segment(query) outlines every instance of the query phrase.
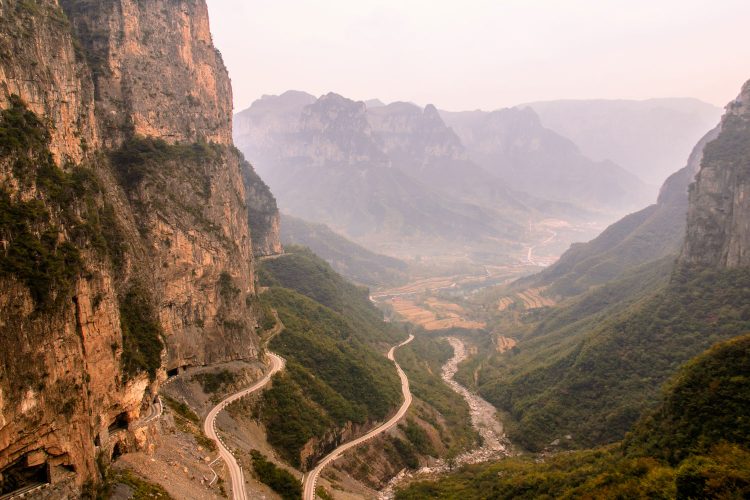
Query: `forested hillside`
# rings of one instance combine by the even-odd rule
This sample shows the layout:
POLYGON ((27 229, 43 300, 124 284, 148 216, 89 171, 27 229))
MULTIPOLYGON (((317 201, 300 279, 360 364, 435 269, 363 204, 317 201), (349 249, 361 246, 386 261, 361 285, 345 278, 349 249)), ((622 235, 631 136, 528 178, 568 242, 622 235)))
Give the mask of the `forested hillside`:
POLYGON ((553 308, 519 317, 522 339, 509 354, 496 354, 473 364, 480 367, 476 381, 481 395, 506 412, 510 438, 532 450, 572 447, 579 448, 619 441, 642 413, 655 407, 659 388, 680 365, 718 341, 726 340, 750 330, 750 270, 745 262, 747 208, 743 193, 749 167, 746 146, 750 141, 749 85, 745 85, 739 98, 728 107, 719 130, 708 135, 695 149, 688 166, 666 182, 658 205, 617 222, 594 241, 571 250, 555 266, 528 281, 550 286, 545 292, 558 296, 574 296, 553 308), (670 229, 670 221, 678 220, 688 214, 685 237, 677 260, 678 234, 670 229), (701 166, 696 182, 690 187, 689 208, 685 206, 685 188, 697 163, 701 166))
MULTIPOLYGON (((285 460, 306 471, 322 456, 340 443, 363 433, 377 422, 382 422, 402 403, 400 385, 392 363, 385 358, 385 352, 406 337, 405 325, 384 322, 380 311, 370 302, 367 289, 350 283, 334 271, 331 266, 305 247, 289 245, 282 256, 264 261, 259 269, 259 281, 264 290, 260 300, 268 318, 276 311, 284 328, 268 343, 268 348, 287 359, 287 369, 274 377, 272 386, 263 393, 255 413, 265 427, 269 442, 285 460)), ((354 477, 372 486, 380 487, 403 467, 414 467, 432 457, 454 455, 472 446, 476 439, 465 401, 440 380, 440 366, 452 355, 450 347, 425 338, 418 338, 398 355, 399 362, 408 375, 415 400, 404 423, 341 461, 341 467, 354 477)))
POLYGON ((276 310, 284 329, 269 342, 269 348, 287 359, 287 370, 274 378, 272 387, 263 393, 258 415, 267 428, 269 442, 293 465, 306 469, 318 458, 341 441, 382 420, 401 403, 400 383, 392 364, 384 355, 387 347, 406 337, 405 332, 382 321, 382 315, 369 301, 367 290, 347 282, 332 270, 330 266, 307 249, 300 247, 289 247, 285 255, 265 262, 260 269, 260 285, 270 287, 261 297, 264 306, 276 310), (313 439, 312 452, 302 450, 313 439))
MULTIPOLYGON (((573 314, 556 325, 543 337, 530 339, 519 344, 520 354, 491 360, 479 375, 480 393, 492 403, 509 412, 508 430, 512 439, 533 450, 542 449, 558 438, 563 444, 578 447, 608 443, 620 439, 643 411, 653 406, 658 396, 658 387, 674 372, 675 368, 717 341, 727 339, 750 330, 750 270, 734 271, 680 269, 674 273, 668 285, 656 292, 644 292, 628 307, 618 311, 619 302, 615 301, 586 322, 578 320, 579 314, 573 314), (572 440, 562 439, 569 434, 572 440)), ((580 301, 569 307, 580 307, 589 303, 580 301)), ((542 324, 539 334, 549 327, 542 324)), ((566 314, 564 309, 556 314, 566 314)))
POLYGON ((750 336, 744 336, 718 344, 683 366, 665 387, 658 409, 640 420, 624 442, 597 449, 560 454, 540 460, 535 458, 513 458, 494 464, 467 467, 436 482, 415 483, 397 493, 396 499, 403 500, 430 498, 444 499, 465 498, 477 499, 594 498, 745 498, 750 494, 750 429, 746 412, 750 404, 750 336))
POLYGON ((353 281, 368 286, 378 286, 399 284, 407 278, 407 264, 400 260, 373 252, 357 244, 334 232, 327 225, 309 222, 289 215, 282 215, 281 234, 282 243, 286 245, 300 245, 308 247, 317 255, 324 259, 339 273, 353 281))

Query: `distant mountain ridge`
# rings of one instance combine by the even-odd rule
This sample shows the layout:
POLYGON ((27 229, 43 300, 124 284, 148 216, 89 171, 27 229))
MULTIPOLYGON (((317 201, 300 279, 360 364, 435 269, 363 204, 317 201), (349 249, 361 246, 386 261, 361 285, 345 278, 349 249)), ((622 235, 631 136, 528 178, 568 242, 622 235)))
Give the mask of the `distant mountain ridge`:
POLYGON ((481 164, 473 137, 482 133, 482 119, 471 123, 472 134, 462 134, 467 128, 451 127, 435 106, 420 107, 411 103, 356 102, 332 92, 317 99, 303 92, 290 91, 278 96, 266 96, 235 116, 234 140, 278 198, 280 207, 292 215, 325 224, 360 243, 377 246, 378 251, 394 254, 444 251, 465 253, 470 246, 483 245, 498 253, 518 250, 521 240, 526 237, 529 221, 551 217, 605 217, 604 213, 618 213, 643 204, 647 189, 637 178, 610 163, 594 163, 583 156, 572 142, 544 128, 532 111, 504 110, 488 116, 495 125, 486 139, 495 148, 490 151, 490 161, 481 164))
POLYGON ((536 112, 544 126, 572 140, 585 155, 597 161, 608 159, 622 166, 652 185, 659 185, 673 172, 674 166, 682 163, 698 140, 717 123, 722 113, 722 108, 691 98, 662 98, 641 100, 566 100, 534 102, 519 105, 518 108, 531 108, 536 112))
POLYGON ((469 157, 486 170, 494 174, 514 189, 528 193, 539 198, 568 203, 584 207, 608 210, 631 209, 643 205, 648 198, 648 187, 633 174, 610 161, 595 162, 583 155, 573 142, 557 133, 544 127, 535 112, 529 108, 521 109, 509 108, 490 112, 475 111, 454 113, 441 111, 442 119, 457 133, 468 152, 469 157))
POLYGON ((501 213, 492 206, 480 205, 450 192, 451 183, 442 176, 431 173, 446 163, 465 162, 460 155, 460 144, 454 142, 453 149, 444 146, 451 133, 435 112, 425 119, 420 109, 406 105, 397 115, 405 122, 399 126, 387 114, 394 106, 375 108, 382 120, 372 120, 364 103, 350 100, 336 94, 329 94, 305 106, 306 97, 295 93, 287 93, 277 98, 265 98, 237 116, 236 138, 238 146, 257 167, 259 173, 277 195, 281 207, 290 214, 328 224, 331 228, 361 242, 391 242, 395 245, 414 244, 429 252, 435 242, 460 247, 466 241, 517 241, 523 236, 530 209, 511 198, 511 194, 499 185, 492 202, 501 207, 512 206, 514 213, 501 213), (252 121, 266 116, 265 105, 276 101, 279 111, 271 121, 275 125, 259 133, 252 121), (423 129, 435 118, 432 129, 445 135, 438 141, 418 143, 412 128, 423 129), (414 175, 407 170, 415 165, 424 166, 430 174, 414 175), (389 126, 393 133, 385 134, 389 126), (297 120, 290 118, 298 112, 297 120))

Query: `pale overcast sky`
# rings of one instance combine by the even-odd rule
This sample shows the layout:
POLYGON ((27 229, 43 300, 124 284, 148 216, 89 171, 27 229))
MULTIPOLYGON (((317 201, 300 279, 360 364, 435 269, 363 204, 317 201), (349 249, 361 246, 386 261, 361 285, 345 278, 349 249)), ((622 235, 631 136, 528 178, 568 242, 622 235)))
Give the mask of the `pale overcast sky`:
POLYGON ((277 94, 290 89, 303 90, 318 96, 331 90, 355 99, 409 100, 422 105, 431 103, 448 110, 500 108, 530 101, 566 98, 609 98, 696 97, 721 106, 736 96, 742 83, 750 77, 750 0, 312 0, 208 0, 214 41, 222 53, 232 79, 237 112, 264 94, 277 94))

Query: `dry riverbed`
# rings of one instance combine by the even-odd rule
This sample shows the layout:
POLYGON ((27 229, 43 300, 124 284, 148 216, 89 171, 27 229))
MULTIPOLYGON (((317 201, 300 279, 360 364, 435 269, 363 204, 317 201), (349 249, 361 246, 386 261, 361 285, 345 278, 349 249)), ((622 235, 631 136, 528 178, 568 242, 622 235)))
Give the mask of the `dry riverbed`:
POLYGON ((437 460, 434 464, 412 471, 403 470, 389 482, 379 495, 380 500, 389 500, 394 498, 395 489, 407 481, 418 479, 426 479, 437 475, 446 473, 457 466, 478 463, 509 456, 511 452, 510 444, 503 432, 502 424, 497 420, 495 408, 489 403, 454 380, 459 364, 466 359, 467 355, 464 343, 456 337, 446 337, 455 354, 442 368, 441 377, 452 389, 463 397, 469 406, 473 426, 481 436, 481 446, 460 455, 451 461, 444 459, 437 460))

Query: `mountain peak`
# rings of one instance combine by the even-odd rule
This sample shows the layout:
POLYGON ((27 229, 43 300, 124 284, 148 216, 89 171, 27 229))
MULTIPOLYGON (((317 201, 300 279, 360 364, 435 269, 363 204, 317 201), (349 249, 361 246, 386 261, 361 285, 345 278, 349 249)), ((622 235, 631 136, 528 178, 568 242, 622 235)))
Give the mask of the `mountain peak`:
POLYGON ((441 120, 442 122, 442 119, 440 119, 438 111, 436 107, 432 104, 427 104, 424 109, 424 112, 425 116, 435 117, 441 120))

